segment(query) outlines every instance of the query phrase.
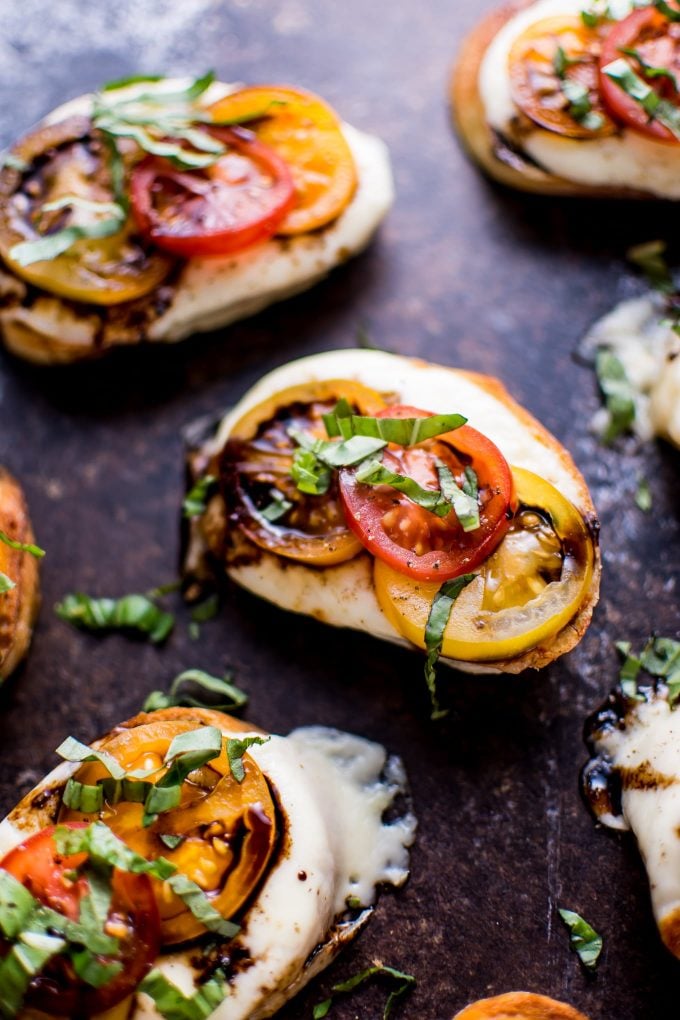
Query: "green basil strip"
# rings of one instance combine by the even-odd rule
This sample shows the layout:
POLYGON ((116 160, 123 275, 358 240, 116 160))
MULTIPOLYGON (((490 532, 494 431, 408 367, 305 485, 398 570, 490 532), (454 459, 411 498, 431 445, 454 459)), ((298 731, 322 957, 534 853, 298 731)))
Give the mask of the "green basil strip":
POLYGON ((76 973, 81 980, 95 989, 101 988, 123 971, 123 962, 115 961, 103 963, 98 958, 89 948, 85 947, 79 950, 70 952, 70 958, 76 973))
POLYGON ((588 969, 595 969, 603 946, 603 939, 581 916, 570 910, 559 908, 560 916, 570 932, 570 946, 576 952, 584 966, 588 969))
POLYGON ((187 518, 195 517, 204 513, 208 499, 213 493, 217 484, 217 479, 214 475, 206 474, 198 479, 186 495, 182 505, 183 516, 187 518))
POLYGON ((195 918, 209 930, 227 939, 232 939, 240 932, 240 927, 232 922, 225 919, 211 904, 209 899, 203 890, 194 882, 185 875, 178 873, 167 879, 167 884, 173 891, 185 904, 195 918))
POLYGON ((222 748, 222 732, 215 726, 202 726, 192 730, 183 732, 174 737, 164 758, 164 764, 168 764, 178 756, 193 752, 209 752, 212 758, 219 756, 222 748))
POLYGON ((676 138, 680 139, 680 109, 671 102, 660 97, 641 77, 636 74, 625 59, 621 58, 614 61, 603 68, 603 73, 613 81, 629 96, 639 104, 648 116, 667 127, 676 138))
POLYGON ((266 520, 273 523, 279 520, 293 507, 293 503, 284 496, 281 491, 273 487, 270 491, 271 502, 259 511, 260 515, 266 520))
POLYGON ((635 503, 640 510, 646 513, 650 512, 652 508, 652 495, 649 483, 646 478, 640 478, 637 487, 635 494, 635 503))
POLYGON ((143 825, 147 826, 156 820, 157 816, 178 806, 181 799, 181 787, 189 774, 219 756, 222 750, 223 737, 221 731, 215 727, 208 726, 182 733, 174 738, 164 759, 164 764, 169 765, 167 772, 149 791, 144 803, 143 825))
POLYGON ((680 668, 680 642, 670 638, 662 637, 656 637, 649 642, 641 654, 642 667, 654 676, 666 679, 680 668))
POLYGON ((331 472, 317 457, 313 452, 301 448, 295 451, 291 468, 291 478, 301 492, 312 495, 322 495, 329 490, 331 479, 331 472))
POLYGON ((9 537, 4 531, 0 530, 0 542, 16 550, 27 552, 37 558, 41 558, 45 556, 45 550, 34 544, 20 542, 9 537))
POLYGON ((416 983, 415 977, 382 964, 375 964, 344 982, 334 985, 331 990, 331 997, 314 1007, 313 1014, 313 1020, 323 1020, 329 1013, 332 1007, 334 997, 340 994, 347 994, 376 976, 387 978, 397 983, 397 987, 390 992, 383 1011, 383 1020, 387 1020, 391 1014, 394 1007, 401 998, 415 987, 416 983))
POLYGON ((312 438, 300 430, 290 427, 287 434, 306 452, 311 453, 328 468, 337 468, 355 465, 385 448, 388 441, 378 437, 357 434, 349 437, 340 442, 335 442, 312 438))
POLYGON ((239 784, 242 783, 245 777, 245 771, 242 759, 248 748, 254 745, 262 745, 268 742, 272 738, 253 736, 242 738, 230 738, 227 742, 227 755, 232 776, 239 784))
POLYGON ((418 418, 379 418, 370 416, 346 415, 347 401, 336 406, 333 412, 323 417, 329 437, 342 436, 346 439, 359 436, 376 438, 405 447, 413 446, 442 434, 455 430, 466 423, 467 418, 457 413, 441 414, 418 418))
POLYGON ((0 571, 0 594, 4 594, 10 591, 16 587, 16 582, 14 581, 5 574, 0 571))
POLYGON ((581 19, 585 27, 593 28, 598 27, 600 20, 600 16, 595 12, 583 9, 580 13, 581 19))
POLYGON ((25 886, 5 870, 0 868, 0 931, 7 940, 13 940, 25 929, 30 918, 36 907, 37 902, 25 886))
POLYGON ((479 505, 476 496, 471 495, 458 485, 452 473, 443 461, 437 460, 436 467, 442 495, 453 508, 464 532, 469 532, 480 528, 480 520, 479 505))
POLYGON ((125 210, 116 204, 119 215, 95 221, 89 224, 67 226, 61 230, 43 236, 36 240, 21 242, 10 248, 9 256, 21 266, 27 266, 36 262, 52 260, 67 251, 80 239, 96 239, 109 237, 117 233, 122 227, 126 217, 125 210))
POLYGON ((177 848, 184 841, 185 837, 180 835, 166 834, 159 834, 160 839, 168 849, 173 850, 177 848))
POLYGON ((164 80, 165 76, 157 74, 133 74, 106 83, 100 87, 102 92, 113 91, 127 87, 131 85, 143 83, 156 83, 164 80))
POLYGON ((117 599, 111 598, 94 598, 82 593, 73 593, 65 596, 63 600, 55 606, 55 611, 59 618, 81 628, 94 631, 119 630, 135 630, 147 636, 152 643, 161 643, 167 638, 174 625, 174 615, 162 610, 144 594, 130 594, 117 599))
MULTIPOLYGON (((144 92, 118 101, 117 106, 141 103, 149 103, 164 106, 175 104, 192 103, 207 91, 217 78, 214 71, 210 70, 192 81, 186 88, 173 91, 156 91, 144 92)), ((126 87, 132 84, 148 82, 155 83, 166 80, 166 76, 134 76, 104 85, 100 91, 107 92, 126 87)))
POLYGON ((647 62, 642 54, 637 49, 624 46, 620 46, 619 51, 633 58, 639 63, 643 70, 646 78, 668 78, 672 83, 677 93, 678 90, 678 83, 674 73, 667 67, 651 65, 647 62))
POLYGON ((425 628, 424 638, 427 651, 424 673, 430 695, 432 711, 431 718, 436 721, 448 713, 441 709, 438 697, 436 678, 436 666, 441 652, 444 634, 455 602, 463 589, 478 575, 470 573, 444 582, 436 594, 433 601, 425 628))
POLYGON ((163 857, 152 860, 148 860, 137 853, 120 840, 115 835, 104 823, 95 822, 84 829, 72 829, 58 825, 53 836, 59 852, 65 856, 81 853, 86 853, 95 864, 105 864, 135 874, 147 874, 160 880, 166 880, 176 872, 176 867, 163 857))
POLYGON ((104 751, 98 751, 72 737, 67 737, 56 750, 57 755, 70 762, 89 762, 96 761, 100 763, 114 779, 123 779, 127 773, 110 754, 104 751))
POLYGON ((452 507, 439 490, 428 489, 421 486, 413 479, 390 470, 377 460, 369 460, 358 468, 355 474, 356 481, 374 486, 387 485, 404 494, 410 500, 417 505, 439 517, 444 517, 451 511, 452 507))
POLYGON ((664 0, 654 0, 654 7, 667 17, 669 21, 676 22, 680 21, 680 11, 672 6, 664 0))
POLYGON ((232 678, 228 675, 223 678, 215 677, 199 669, 189 669, 176 676, 170 687, 169 693, 154 691, 149 694, 143 705, 143 711, 148 712, 173 706, 210 707, 221 711, 240 709, 248 702, 248 695, 230 682, 232 678), (193 684, 209 693, 218 695, 225 700, 217 702, 211 699, 191 696, 181 690, 186 684, 193 684))
POLYGON ((225 981, 215 977, 199 986, 191 997, 187 996, 158 969, 153 969, 141 982, 139 989, 152 999, 158 1012, 167 1020, 207 1020, 229 993, 228 986, 225 981))
POLYGON ((626 258, 636 266, 641 269, 650 285, 663 293, 674 293, 675 287, 672 275, 665 259, 666 243, 660 239, 633 246, 626 251, 626 258))
POLYGON ((111 872, 108 866, 104 869, 90 866, 85 869, 88 886, 88 893, 81 899, 79 919, 80 923, 102 932, 106 925, 111 907, 112 897, 111 872))
POLYGON ((219 595, 215 593, 193 607, 191 613, 191 621, 198 623, 202 623, 207 622, 215 618, 219 610, 219 595))
POLYGON ((203 169, 214 164, 220 158, 216 154, 193 151, 174 143, 154 138, 145 127, 120 120, 116 120, 112 116, 100 114, 94 121, 96 127, 104 133, 114 138, 129 138, 136 142, 144 151, 168 160, 176 168, 186 170, 203 169))
POLYGON ((609 414, 609 422, 602 436, 604 442, 609 443, 623 433, 629 430, 634 422, 636 413, 634 392, 621 361, 612 351, 606 348, 599 348, 596 357, 596 371, 599 385, 605 398, 606 407, 609 414))
POLYGON ((642 666, 640 659, 631 653, 631 642, 617 642, 617 649, 623 657, 623 661, 621 667, 619 675, 619 681, 622 691, 626 696, 637 700, 641 698, 638 692, 637 679, 642 666))
POLYGON ((104 805, 104 793, 101 785, 91 785, 83 784, 71 777, 67 782, 62 796, 63 804, 68 808, 88 814, 98 813, 104 805))
POLYGON ((15 943, 0 963, 0 1013, 7 1017, 14 1017, 19 1013, 32 978, 39 973, 50 959, 64 950, 66 943, 62 938, 46 934, 25 932, 19 936, 19 941, 15 943))

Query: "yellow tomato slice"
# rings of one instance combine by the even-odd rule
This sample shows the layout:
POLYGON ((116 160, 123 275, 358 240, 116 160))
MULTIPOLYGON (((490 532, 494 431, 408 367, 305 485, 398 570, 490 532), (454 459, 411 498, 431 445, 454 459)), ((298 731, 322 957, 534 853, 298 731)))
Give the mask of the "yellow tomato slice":
MULTIPOLYGON (((146 858, 167 857, 179 871, 201 886, 215 909, 227 919, 232 918, 253 891, 264 872, 274 848, 276 833, 276 812, 266 779, 249 754, 242 757, 246 776, 240 785, 232 776, 224 745, 221 755, 190 774, 182 786, 180 804, 146 827, 142 825, 143 805, 122 800, 113 805, 106 804, 98 815, 123 842, 146 858), (168 848, 161 838, 162 834, 184 837, 175 849, 168 848)), ((115 731, 98 746, 112 756, 126 771, 154 769, 148 780, 155 783, 168 771, 162 760, 175 736, 207 724, 243 733, 243 724, 217 713, 172 709, 139 716, 139 724, 115 731)), ((164 882, 152 879, 161 921, 161 939, 164 944, 180 943, 203 933, 204 927, 164 882)), ((87 762, 74 777, 83 784, 94 785, 109 774, 99 762, 87 762)), ((64 807, 60 820, 95 820, 94 816, 64 807)))
MULTIPOLYGON (((442 656, 465 661, 490 661, 515 657, 557 634, 573 618, 583 601, 591 580, 594 558, 593 544, 583 519, 577 509, 548 482, 525 469, 512 468, 519 508, 509 531, 498 548, 483 565, 476 579, 463 590, 454 605, 443 637, 442 656)), ((398 573, 380 560, 375 561, 374 580, 378 601, 389 620, 401 634, 418 647, 425 648, 424 633, 431 606, 440 584, 417 582, 398 573)))
POLYGON ((221 457, 218 472, 222 481, 222 491, 232 519, 255 544, 276 554, 311 566, 324 567, 347 561, 357 555, 363 547, 358 538, 347 528, 335 477, 325 495, 307 495, 297 490, 290 473, 295 445, 286 432, 291 425, 319 438, 327 437, 321 415, 331 410, 339 398, 344 397, 362 414, 373 415, 386 406, 379 393, 352 380, 321 380, 291 387, 273 396, 246 413, 233 428, 221 457), (291 503, 291 509, 280 521, 268 522, 258 511, 258 493, 265 493, 267 501, 273 488, 291 503))
POLYGON ((337 218, 353 197, 357 186, 357 174, 353 156, 341 129, 340 121, 334 112, 323 100, 309 92, 284 86, 252 86, 228 95, 210 108, 210 112, 216 121, 227 121, 247 115, 250 110, 267 110, 267 115, 247 126, 254 130, 258 138, 276 151, 286 162, 291 170, 296 192, 296 204, 276 232, 283 235, 296 235, 320 228, 337 218))
POLYGON ((97 211, 86 203, 106 203, 112 200, 108 166, 102 144, 93 138, 88 123, 81 118, 71 118, 59 124, 38 129, 23 139, 12 151, 29 166, 25 173, 6 166, 0 172, 0 257, 16 275, 47 292, 76 301, 99 305, 113 305, 134 300, 151 292, 165 279, 174 263, 168 255, 148 249, 136 233, 130 218, 116 234, 101 238, 82 238, 57 257, 24 265, 12 255, 15 245, 39 240, 49 234, 104 218, 109 214, 97 211), (50 204, 75 197, 75 205, 50 210, 50 204))

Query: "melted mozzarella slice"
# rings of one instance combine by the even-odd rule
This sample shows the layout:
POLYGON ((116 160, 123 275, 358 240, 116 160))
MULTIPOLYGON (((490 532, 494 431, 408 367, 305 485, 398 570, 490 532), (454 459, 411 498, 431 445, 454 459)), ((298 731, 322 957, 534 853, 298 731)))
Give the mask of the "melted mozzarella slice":
MULTIPOLYGON (((624 727, 606 729, 597 737, 596 750, 604 755, 620 778, 622 791, 621 805, 623 824, 634 831, 648 873, 654 914, 664 942, 675 955, 680 957, 680 712, 670 708, 666 699, 656 698, 648 703, 641 703, 626 716, 624 727)), ((600 820, 615 827, 622 827, 616 818, 601 816, 600 820)))
MULTIPOLYGON (((339 950, 366 924, 380 884, 401 886, 408 878, 409 848, 415 838, 416 820, 406 808, 388 822, 382 816, 406 790, 406 778, 399 759, 388 757, 383 747, 356 736, 319 726, 297 729, 286 738, 273 736, 267 743, 249 750, 274 791, 283 819, 283 837, 278 853, 256 897, 244 914, 241 933, 230 946, 251 961, 230 978, 230 994, 212 1015, 218 1020, 258 1020, 271 1015, 331 961, 339 950), (348 896, 356 899, 363 910, 348 920, 345 916, 348 896)), ((60 764, 0 825, 0 854, 5 854, 25 837, 54 821, 60 798, 42 798, 52 805, 38 811, 33 806, 39 794, 60 789, 78 766, 60 764)), ((188 996, 193 992, 197 973, 191 961, 198 955, 196 947, 161 955, 156 966, 188 996)), ((140 994, 130 1020, 157 1020, 160 1016, 149 996, 140 994)))
MULTIPOLYGON (((680 158, 678 147, 653 140, 633 131, 622 129, 619 134, 593 140, 571 139, 537 127, 521 135, 521 146, 526 153, 548 172, 586 186, 630 188, 652 193, 660 197, 680 199, 680 158)), ((480 65, 478 85, 488 124, 503 136, 514 137, 513 125, 519 111, 513 99, 509 73, 509 54, 516 39, 533 24, 545 18, 563 15, 576 17, 587 4, 580 0, 538 0, 512 17, 496 35, 488 48, 480 65)))
MULTIPOLYGON (((612 350, 622 363, 629 381, 635 392, 635 418, 633 424, 636 433, 645 441, 657 434, 680 446, 680 336, 666 324, 662 299, 656 294, 622 301, 592 326, 584 341, 584 348, 594 350, 601 346, 612 350)), ((599 424, 599 414, 594 425, 599 424)))

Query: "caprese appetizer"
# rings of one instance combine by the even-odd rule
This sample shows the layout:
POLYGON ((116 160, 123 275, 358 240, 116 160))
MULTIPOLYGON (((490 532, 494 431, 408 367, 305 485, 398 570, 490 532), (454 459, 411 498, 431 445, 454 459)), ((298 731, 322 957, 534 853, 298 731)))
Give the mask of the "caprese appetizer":
POLYGON ((547 194, 651 197, 680 200, 680 95, 677 76, 680 66, 680 7, 672 0, 645 2, 586 0, 515 0, 487 16, 464 42, 452 79, 451 98, 454 119, 463 143, 485 171, 506 185, 547 194))
POLYGON ((239 87, 221 84, 210 73, 194 81, 137 77, 106 85, 95 95, 83 96, 58 108, 4 155, 0 172, 0 330, 10 350, 36 362, 68 362, 100 354, 119 344, 180 340, 196 332, 216 329, 308 287, 367 245, 392 202, 393 190, 388 154, 382 142, 343 123, 323 100, 304 89, 275 85, 239 87))
POLYGON ((0 681, 8 677, 27 654, 40 604, 38 565, 45 552, 36 545, 24 495, 17 481, 4 469, 0 467, 0 681))
POLYGON ((0 823, 0 1012, 3 1017, 101 1017, 107 1020, 201 1020, 255 1020, 272 1015, 330 961, 367 924, 379 884, 402 885, 408 874, 408 847, 414 839, 415 821, 409 812, 383 814, 406 789, 402 766, 378 745, 338 731, 312 726, 283 737, 270 735, 215 710, 168 708, 135 716, 90 746, 70 737, 56 751, 64 760, 0 823))
POLYGON ((438 655, 471 672, 512 672, 541 667, 572 648, 585 632, 599 593, 598 521, 585 483, 566 450, 493 379, 377 351, 343 350, 301 359, 273 371, 251 389, 221 423, 216 433, 189 455, 192 498, 185 502, 191 527, 185 560, 188 597, 198 593, 200 582, 211 571, 224 572, 237 583, 281 607, 427 651, 428 684, 438 655))

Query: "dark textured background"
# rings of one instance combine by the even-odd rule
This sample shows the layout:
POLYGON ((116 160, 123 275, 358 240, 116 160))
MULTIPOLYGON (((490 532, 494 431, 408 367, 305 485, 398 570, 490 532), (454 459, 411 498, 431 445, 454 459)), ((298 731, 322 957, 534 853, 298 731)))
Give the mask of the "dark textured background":
MULTIPOLYGON (((414 973, 420 983, 401 1015, 443 1020, 477 997, 523 987, 569 1000, 595 1020, 657 1020, 677 1014, 678 965, 658 944, 645 879, 632 839, 596 830, 578 795, 582 720, 600 701, 616 677, 616 639, 642 641, 650 629, 678 635, 675 585, 680 574, 680 531, 676 496, 679 455, 665 446, 605 451, 589 436, 588 421, 598 404, 593 376, 571 356, 586 326, 637 285, 622 262, 626 245, 668 233, 677 211, 663 206, 554 201, 509 194, 485 183, 465 160, 448 126, 446 80, 458 43, 488 0, 315 3, 310 0, 119 0, 114 4, 4 0, 0 14, 0 144, 7 142, 56 104, 109 78, 134 71, 199 72, 212 65, 223 79, 301 83, 324 94, 351 123, 385 137, 392 151, 399 198, 373 249, 311 292, 231 329, 175 347, 124 351, 97 364, 41 371, 0 354, 0 458, 26 486, 39 541, 49 550, 43 568, 44 606, 29 661, 0 696, 0 796, 6 809, 55 762, 52 750, 68 732, 88 740, 136 710, 146 692, 194 664, 215 672, 229 665, 251 697, 250 717, 276 733, 315 721, 360 731, 404 755, 421 823, 410 882, 402 894, 386 894, 366 934, 284 1015, 304 1019, 331 985, 376 958, 414 973), (571 449, 590 484, 603 520, 604 588, 594 623, 578 651, 542 674, 497 679, 471 678, 441 671, 453 712, 439 728, 429 722, 419 656, 279 612, 243 593, 232 593, 221 617, 203 627, 199 643, 190 640, 182 607, 175 633, 162 650, 115 635, 102 640, 78 633, 56 619, 51 605, 69 589, 116 595, 164 583, 176 574, 182 470, 180 430, 187 422, 230 405, 261 373, 295 356, 354 343, 359 324, 390 349, 494 374, 571 449), (584 975, 555 912, 558 904, 580 911, 605 935, 605 948, 597 977, 584 975), (655 508, 646 516, 632 502, 638 472, 650 478, 655 508)), ((337 1020, 380 1017, 382 996, 376 989, 336 1005, 337 1020)))

